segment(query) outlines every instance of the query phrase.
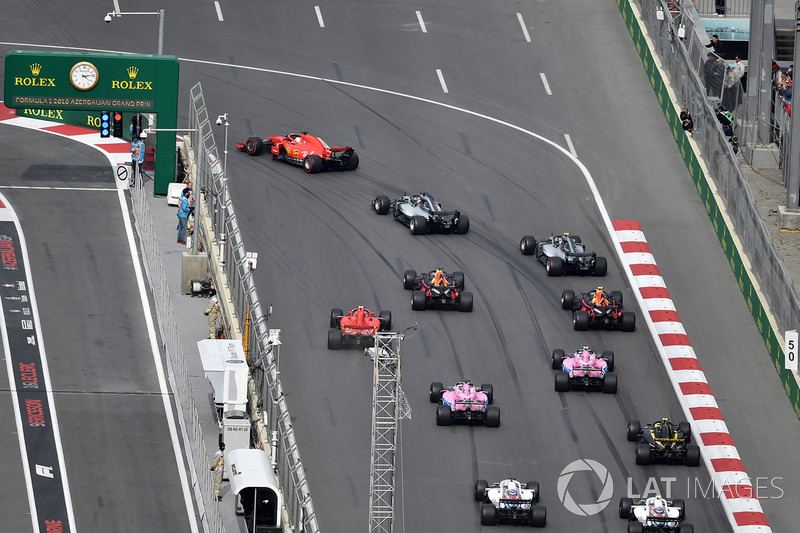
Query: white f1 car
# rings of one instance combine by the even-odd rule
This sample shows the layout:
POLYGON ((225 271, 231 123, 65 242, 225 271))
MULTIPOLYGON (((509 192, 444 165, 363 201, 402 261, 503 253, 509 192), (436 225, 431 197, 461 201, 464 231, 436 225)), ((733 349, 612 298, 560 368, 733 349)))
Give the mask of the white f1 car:
POLYGON ((511 478, 491 485, 485 480, 477 479, 474 486, 474 500, 482 502, 480 516, 481 525, 492 526, 500 524, 528 525, 534 527, 544 527, 546 523, 546 510, 544 506, 535 505, 539 499, 539 482, 528 482, 524 484, 515 479, 511 478))
POLYGON ((657 495, 646 499, 635 500, 625 497, 621 498, 619 506, 619 517, 629 520, 628 529, 629 533, 694 533, 693 524, 683 522, 685 515, 685 505, 683 499, 667 500, 657 495))

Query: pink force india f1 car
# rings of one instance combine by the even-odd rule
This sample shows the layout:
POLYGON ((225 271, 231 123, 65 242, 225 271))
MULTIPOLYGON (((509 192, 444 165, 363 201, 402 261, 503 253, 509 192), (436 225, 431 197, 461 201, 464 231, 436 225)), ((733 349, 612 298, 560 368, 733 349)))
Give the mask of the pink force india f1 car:
POLYGON ((489 427, 498 427, 500 423, 500 408, 491 405, 493 401, 493 386, 487 383, 477 387, 468 380, 464 380, 452 387, 444 388, 441 382, 431 382, 429 397, 431 403, 438 403, 436 414, 436 422, 438 426, 451 426, 454 422, 470 424, 483 424, 489 427))
POLYGON ((555 349, 552 353, 552 367, 555 371, 555 392, 566 392, 574 388, 580 388, 586 390, 600 390, 605 393, 612 394, 617 393, 617 376, 614 372, 614 351, 605 351, 599 356, 587 346, 568 355, 561 349, 555 349))

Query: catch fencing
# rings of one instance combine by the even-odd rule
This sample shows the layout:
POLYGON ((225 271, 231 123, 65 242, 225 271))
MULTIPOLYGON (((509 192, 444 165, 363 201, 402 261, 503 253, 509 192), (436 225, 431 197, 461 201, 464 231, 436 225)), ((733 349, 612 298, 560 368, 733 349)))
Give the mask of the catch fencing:
POLYGON ((189 373, 179 335, 179 323, 175 317, 166 274, 159 251, 156 232, 142 179, 138 179, 130 191, 134 223, 139 239, 146 275, 153 294, 158 326, 165 350, 170 386, 175 397, 178 419, 186 449, 186 456, 198 505, 201 523, 206 533, 224 533, 223 517, 213 490, 213 476, 206 467, 207 450, 204 443, 200 419, 191 386, 189 373))
MULTIPOLYGON (((657 11, 669 8, 665 0, 617 0, 620 10, 700 197, 709 213, 713 226, 783 385, 796 411, 800 417, 800 389, 795 373, 784 368, 783 331, 796 329, 800 315, 800 301, 782 261, 778 255, 732 147, 722 130, 712 107, 715 102, 710 99, 696 69, 705 47, 691 25, 691 17, 681 15, 681 23, 686 25, 685 39, 679 38, 679 28, 670 17, 659 21, 657 11), (687 107, 694 116, 694 133, 691 137, 683 131, 676 107, 687 107), (718 207, 717 196, 724 205, 724 211, 718 207), (759 280, 757 289, 751 274, 759 280), (777 322, 773 329, 770 316, 777 322)), ((743 118, 735 124, 739 131, 754 127, 743 118)))
POLYGON ((226 277, 234 312, 240 323, 246 323, 243 333, 243 341, 248 348, 247 360, 260 398, 261 413, 250 413, 253 418, 262 417, 272 442, 264 443, 257 439, 256 445, 270 448, 275 472, 283 491, 291 528, 298 533, 318 533, 319 529, 304 469, 302 464, 278 370, 278 344, 267 325, 271 308, 264 308, 259 299, 242 236, 230 197, 225 174, 224 161, 220 159, 204 99, 201 84, 197 83, 190 91, 189 123, 191 147, 194 157, 196 188, 201 193, 196 197, 204 204, 195 226, 202 239, 212 235, 215 242, 204 242, 204 250, 219 249, 219 267, 226 277))

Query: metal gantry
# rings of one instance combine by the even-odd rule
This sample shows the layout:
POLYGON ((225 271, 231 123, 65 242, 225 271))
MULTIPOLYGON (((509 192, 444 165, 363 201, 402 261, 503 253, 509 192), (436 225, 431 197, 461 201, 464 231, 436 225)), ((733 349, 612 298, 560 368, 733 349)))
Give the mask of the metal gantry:
POLYGON ((370 484, 369 529, 370 533, 391 533, 393 529, 395 490, 395 466, 399 428, 399 421, 403 418, 410 418, 410 409, 400 386, 400 343, 404 335, 395 332, 375 332, 375 346, 366 350, 372 359, 374 366, 370 484))

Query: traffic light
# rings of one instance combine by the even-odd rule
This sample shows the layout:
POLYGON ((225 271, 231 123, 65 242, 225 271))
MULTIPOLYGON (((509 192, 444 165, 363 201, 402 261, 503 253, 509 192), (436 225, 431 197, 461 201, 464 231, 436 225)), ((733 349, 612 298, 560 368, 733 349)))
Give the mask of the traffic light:
POLYGON ((104 111, 100 115, 101 125, 101 138, 106 138, 110 136, 111 132, 111 119, 110 112, 104 111))
POLYGON ((123 120, 121 112, 114 112, 113 121, 113 136, 121 138, 123 137, 123 120))

